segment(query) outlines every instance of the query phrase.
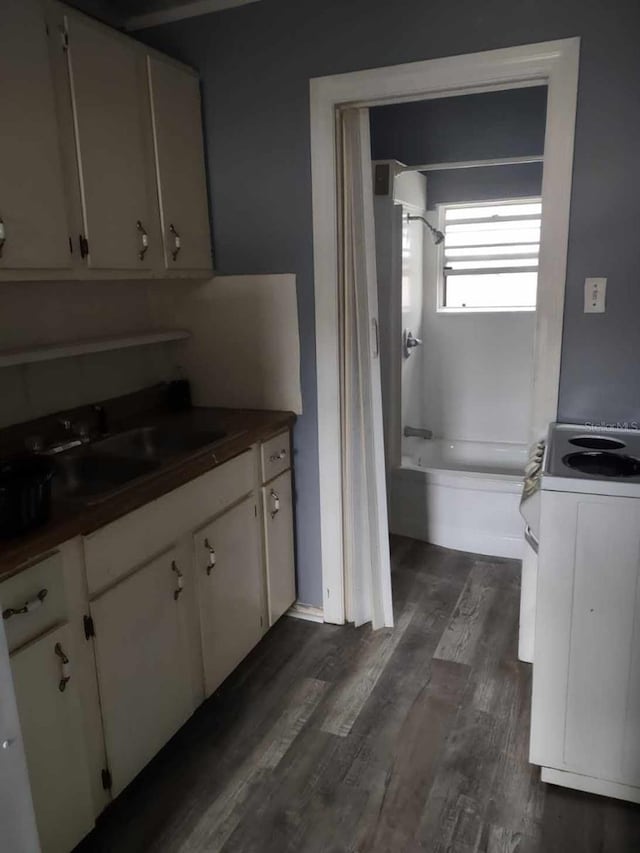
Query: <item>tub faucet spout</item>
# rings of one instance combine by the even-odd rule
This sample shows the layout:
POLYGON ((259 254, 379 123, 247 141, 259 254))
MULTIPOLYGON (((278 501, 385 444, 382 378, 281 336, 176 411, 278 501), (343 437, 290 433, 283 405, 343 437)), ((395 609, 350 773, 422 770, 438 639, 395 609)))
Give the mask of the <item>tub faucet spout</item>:
POLYGON ((404 437, 418 437, 427 440, 433 439, 433 431, 425 428, 419 428, 408 426, 404 426, 404 437))

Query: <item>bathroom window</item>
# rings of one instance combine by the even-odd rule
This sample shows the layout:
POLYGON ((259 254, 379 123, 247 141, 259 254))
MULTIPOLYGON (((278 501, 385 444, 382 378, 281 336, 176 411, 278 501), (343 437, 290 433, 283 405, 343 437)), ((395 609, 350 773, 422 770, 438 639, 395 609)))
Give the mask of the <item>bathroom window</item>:
POLYGON ((439 289, 438 310, 454 312, 535 310, 536 299, 542 203, 540 199, 519 200, 443 205, 439 206, 439 227, 445 238, 438 248, 439 289))

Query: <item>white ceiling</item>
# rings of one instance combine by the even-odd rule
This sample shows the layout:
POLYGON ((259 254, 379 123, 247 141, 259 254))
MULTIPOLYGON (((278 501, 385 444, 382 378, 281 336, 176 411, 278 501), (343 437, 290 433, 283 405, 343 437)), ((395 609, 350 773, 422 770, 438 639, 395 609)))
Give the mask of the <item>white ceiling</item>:
POLYGON ((136 30, 213 12, 258 1, 259 0, 66 0, 72 5, 111 24, 123 27, 128 30, 136 30))

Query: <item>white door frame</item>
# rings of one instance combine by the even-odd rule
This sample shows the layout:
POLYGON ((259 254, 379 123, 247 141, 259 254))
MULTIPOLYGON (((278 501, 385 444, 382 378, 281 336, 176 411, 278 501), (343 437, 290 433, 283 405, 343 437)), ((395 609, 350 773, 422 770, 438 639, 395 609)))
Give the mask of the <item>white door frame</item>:
POLYGON ((532 417, 532 437, 543 435, 549 422, 556 419, 558 395, 578 78, 580 39, 574 38, 317 78, 310 81, 311 144, 313 211, 316 351, 321 545, 324 620, 338 624, 345 622, 341 460, 339 331, 338 316, 338 211, 336 158, 336 110, 343 105, 371 106, 387 102, 435 98, 536 85, 548 85, 548 93, 542 194, 543 206, 536 323, 535 366, 532 417))

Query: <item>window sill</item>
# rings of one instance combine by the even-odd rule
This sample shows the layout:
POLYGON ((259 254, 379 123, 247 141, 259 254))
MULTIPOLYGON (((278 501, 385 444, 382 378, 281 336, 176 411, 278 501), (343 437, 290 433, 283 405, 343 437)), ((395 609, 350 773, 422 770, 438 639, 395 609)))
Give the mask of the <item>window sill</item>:
POLYGON ((437 315, 457 315, 480 314, 493 314, 516 313, 535 313, 537 307, 471 307, 467 308, 439 307, 435 310, 437 315))

